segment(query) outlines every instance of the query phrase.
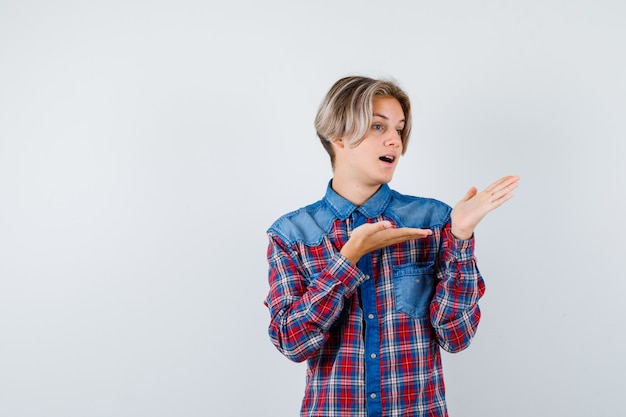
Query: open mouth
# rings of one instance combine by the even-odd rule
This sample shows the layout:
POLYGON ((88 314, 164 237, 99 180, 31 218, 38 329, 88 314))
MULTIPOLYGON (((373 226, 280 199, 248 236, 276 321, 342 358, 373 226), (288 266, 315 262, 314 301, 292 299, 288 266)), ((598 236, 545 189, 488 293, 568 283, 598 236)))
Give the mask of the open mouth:
POLYGON ((384 162, 391 163, 395 160, 395 157, 392 155, 384 155, 386 156, 381 156, 379 159, 384 162))

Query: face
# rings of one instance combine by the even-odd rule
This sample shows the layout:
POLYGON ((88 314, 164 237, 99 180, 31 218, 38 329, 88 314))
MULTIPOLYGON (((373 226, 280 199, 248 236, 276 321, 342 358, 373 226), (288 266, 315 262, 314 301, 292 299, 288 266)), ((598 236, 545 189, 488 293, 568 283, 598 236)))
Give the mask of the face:
POLYGON ((370 128, 362 141, 355 147, 345 146, 341 143, 336 147, 335 170, 335 177, 340 174, 343 180, 347 180, 355 186, 376 189, 381 185, 390 182, 403 150, 401 133, 404 128, 405 118, 401 105, 395 98, 383 96, 373 98, 373 114, 370 128))

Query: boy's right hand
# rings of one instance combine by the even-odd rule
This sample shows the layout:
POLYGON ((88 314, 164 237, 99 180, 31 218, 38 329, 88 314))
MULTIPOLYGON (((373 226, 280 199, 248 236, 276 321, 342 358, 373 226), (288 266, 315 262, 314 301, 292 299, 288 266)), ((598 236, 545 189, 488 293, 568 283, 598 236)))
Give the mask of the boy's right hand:
POLYGON ((395 228, 390 221, 382 221, 375 223, 366 223, 354 229, 350 237, 341 250, 340 253, 352 263, 356 264, 362 256, 372 251, 383 248, 387 246, 406 241, 423 238, 429 236, 433 233, 431 229, 407 228, 395 228))

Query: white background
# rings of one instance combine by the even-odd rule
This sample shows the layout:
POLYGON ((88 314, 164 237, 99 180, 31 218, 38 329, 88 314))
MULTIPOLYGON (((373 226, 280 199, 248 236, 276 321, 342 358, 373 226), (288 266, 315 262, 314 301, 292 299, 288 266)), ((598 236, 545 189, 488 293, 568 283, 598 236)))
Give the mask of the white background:
POLYGON ((515 198, 483 221, 477 232, 477 257, 487 284, 481 327, 472 346, 463 353, 443 356, 451 417, 622 416, 624 387, 624 283, 626 91, 626 5, 621 0, 431 1, 134 1, 0 1, 0 417, 197 416, 296 416, 302 396, 305 368, 280 356, 267 337, 265 230, 279 215, 321 198, 331 174, 328 158, 315 135, 312 122, 318 105, 334 81, 348 73, 395 78, 412 96, 415 124, 412 141, 391 185, 403 193, 435 197, 453 205, 473 184, 481 188, 507 173, 523 176, 515 198))

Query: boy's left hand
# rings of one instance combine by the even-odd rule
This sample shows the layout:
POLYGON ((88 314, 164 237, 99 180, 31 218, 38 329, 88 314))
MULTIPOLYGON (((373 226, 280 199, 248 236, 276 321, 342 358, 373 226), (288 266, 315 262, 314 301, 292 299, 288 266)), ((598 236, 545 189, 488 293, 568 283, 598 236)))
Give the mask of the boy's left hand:
POLYGON ((457 203, 454 207, 451 214, 451 230, 453 235, 458 239, 466 240, 472 236, 475 228, 484 217, 489 212, 499 207, 513 197, 512 191, 518 186, 519 176, 505 176, 487 187, 479 193, 475 187, 470 188, 462 200, 457 203))

